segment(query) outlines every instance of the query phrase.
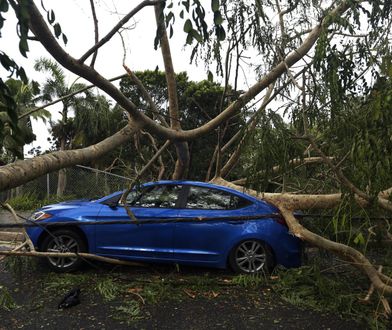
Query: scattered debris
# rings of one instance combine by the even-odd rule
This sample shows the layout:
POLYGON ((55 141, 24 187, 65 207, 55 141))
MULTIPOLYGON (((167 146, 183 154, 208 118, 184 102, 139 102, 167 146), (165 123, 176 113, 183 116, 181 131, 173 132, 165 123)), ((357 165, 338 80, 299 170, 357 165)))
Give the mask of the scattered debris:
POLYGON ((80 288, 76 288, 74 289, 73 289, 64 296, 64 297, 58 305, 58 309, 62 309, 71 307, 80 304, 80 299, 79 297, 81 292, 80 288))

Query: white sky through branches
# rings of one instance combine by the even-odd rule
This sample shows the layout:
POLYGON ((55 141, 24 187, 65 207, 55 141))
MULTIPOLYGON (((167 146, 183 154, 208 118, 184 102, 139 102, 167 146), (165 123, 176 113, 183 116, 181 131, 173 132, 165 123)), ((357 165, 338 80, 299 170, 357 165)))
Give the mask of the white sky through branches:
MULTIPOLYGON (((153 6, 142 9, 127 25, 128 29, 122 33, 126 47, 126 63, 134 72, 148 69, 153 70, 158 66, 160 70, 164 69, 160 50, 154 50, 153 44, 156 31, 156 26, 153 6)), ((76 58, 85 53, 94 43, 94 28, 89 1, 66 0, 68 1, 44 1, 44 5, 47 10, 53 9, 55 16, 55 22, 60 23, 62 30, 68 38, 68 43, 64 47, 66 51, 76 58)), ((30 49, 27 60, 19 52, 16 31, 16 20, 11 8, 5 16, 6 21, 2 30, 2 36, 0 40, 0 47, 19 65, 24 67, 28 76, 31 79, 41 83, 45 82, 45 75, 35 71, 33 67, 36 60, 41 57, 51 58, 46 50, 36 41, 29 41, 30 49)), ((184 48, 186 35, 182 31, 183 20, 176 18, 174 35, 171 41, 171 48, 174 66, 176 72, 186 71, 191 80, 199 81, 207 78, 204 63, 190 64, 190 47, 184 48)), ((116 34, 110 42, 103 46, 99 51, 95 67, 100 74, 107 78, 111 78, 125 73, 122 64, 124 53, 120 37, 116 34)), ((99 27, 99 37, 101 38, 127 13, 140 1, 101 1, 95 1, 99 27)), ((30 145, 25 147, 25 152, 40 145, 43 151, 49 147, 47 140, 48 135, 48 127, 41 120, 37 121, 33 120, 33 129, 38 138, 30 145)), ((58 113, 59 105, 47 108, 52 112, 52 119, 56 120, 60 117, 58 113)), ((73 83, 77 77, 73 73, 66 72, 69 85, 73 83)), ((5 80, 7 73, 1 69, 0 74, 5 80)), ((209 1, 204 1, 207 10, 210 5, 209 1)), ((38 0, 37 7, 42 8, 38 0)), ((90 63, 91 57, 85 62, 90 63)), ((45 18, 46 13, 41 10, 45 18)))

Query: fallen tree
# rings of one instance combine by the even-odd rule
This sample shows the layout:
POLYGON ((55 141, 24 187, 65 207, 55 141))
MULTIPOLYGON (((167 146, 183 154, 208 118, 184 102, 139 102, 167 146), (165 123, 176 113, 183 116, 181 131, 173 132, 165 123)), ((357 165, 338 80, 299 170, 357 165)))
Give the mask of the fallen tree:
MULTIPOLYGON (((195 39, 207 45, 206 57, 212 57, 211 44, 219 48, 226 35, 222 35, 222 11, 225 15, 228 40, 227 55, 224 60, 225 70, 218 65, 218 71, 224 71, 226 87, 229 83, 231 54, 236 53, 234 86, 237 85, 242 50, 252 39, 258 55, 265 55, 265 59, 258 67, 260 78, 214 118, 190 130, 183 130, 176 97, 177 93, 166 28, 172 28, 170 10, 165 12, 162 1, 143 1, 133 9, 104 37, 77 59, 67 53, 57 40, 61 33, 53 35, 40 10, 33 1, 23 2, 9 1, 16 14, 27 9, 28 16, 18 22, 26 31, 20 37, 27 42, 27 32, 31 31, 35 38, 64 68, 85 79, 113 98, 127 113, 130 122, 123 130, 95 145, 77 150, 61 151, 6 165, 0 168, 0 190, 10 189, 46 173, 94 159, 117 146, 128 141, 133 134, 143 129, 156 138, 167 140, 154 159, 171 143, 175 146, 177 158, 173 178, 185 178, 189 161, 189 150, 186 142, 199 139, 219 128, 216 152, 216 174, 213 182, 241 190, 276 205, 280 210, 293 234, 314 245, 332 252, 351 263, 366 275, 381 295, 392 293, 391 278, 377 270, 362 253, 349 246, 326 239, 304 228, 292 214, 295 209, 334 209, 342 200, 341 190, 349 191, 360 206, 377 206, 389 213, 392 207, 390 200, 389 147, 380 139, 390 136, 387 105, 388 100, 376 84, 386 84, 382 78, 367 89, 366 74, 370 67, 376 77, 385 76, 390 68, 390 58, 383 47, 383 64, 375 60, 372 46, 379 46, 379 39, 388 47, 390 36, 390 6, 385 2, 343 1, 325 7, 317 6, 308 9, 302 2, 296 1, 282 9, 279 1, 247 6, 242 3, 223 1, 221 7, 213 1, 214 23, 211 31, 207 31, 200 4, 195 3, 193 19, 197 22, 195 29, 190 18, 183 24, 190 44, 195 39), (169 113, 160 113, 143 85, 134 78, 143 96, 157 116, 153 118, 140 111, 111 81, 100 75, 93 63, 88 66, 85 61, 107 43, 139 11, 148 6, 155 6, 154 16, 157 22, 157 41, 162 46, 169 96, 169 113), (283 171, 280 192, 274 193, 241 187, 229 182, 234 167, 242 161, 247 165, 260 156, 266 162, 266 157, 257 152, 258 148, 265 150, 274 136, 262 136, 269 129, 281 129, 283 138, 274 140, 281 144, 301 140, 312 148, 304 148, 288 159, 287 150, 282 164, 274 164, 268 168, 255 171, 265 177, 272 173, 283 171), (323 194, 287 193, 284 170, 299 163, 310 164, 321 161, 330 172, 326 174, 333 177, 335 192, 323 194), (227 145, 221 147, 221 137, 224 133, 224 126, 233 115, 254 109, 249 105, 254 99, 263 96, 263 101, 249 121, 227 145), (288 130, 283 120, 277 120, 273 113, 266 114, 270 99, 281 94, 291 102, 287 109, 291 111, 293 129, 288 130), (368 26, 372 32, 359 34, 361 14, 369 18, 368 26), (248 135, 260 133, 261 138, 250 143, 252 150, 244 155, 248 135), (338 117, 347 113, 346 117, 357 120, 343 127, 338 117), (350 112, 353 108, 372 119, 361 121, 350 112), (337 128, 348 131, 347 139, 353 146, 346 146, 337 128), (345 169, 354 179, 350 180, 341 168, 348 156, 351 162, 345 169), (384 120, 387 124, 381 135, 373 134, 384 120), (170 119, 170 125, 162 125, 157 118, 163 115, 170 119), (325 142, 328 153, 328 158, 318 145, 318 139, 325 142), (277 13, 277 22, 267 16, 269 10, 277 13), (295 71, 299 67, 306 68, 299 76, 295 71), (366 163, 368 157, 371 161, 368 166, 360 166, 360 162, 366 163), (320 130, 323 124, 330 126, 328 131, 320 130), (359 40, 354 51, 352 39, 359 40), (304 19, 297 18, 291 23, 295 13, 304 19), (284 85, 278 93, 273 93, 280 85, 284 85), (341 40, 347 40, 342 47, 338 45, 341 40), (378 147, 369 148, 375 140, 378 147), (235 145, 234 141, 238 142, 234 151, 229 146, 235 145), (298 158, 305 153, 308 160, 298 158), (363 173, 366 180, 358 181, 363 173), (353 92, 364 87, 360 94, 353 92), (214 32, 216 39, 209 41, 214 32), (295 22, 302 29, 296 30, 295 22), (372 170, 377 173, 372 178, 372 170)), ((191 16, 189 3, 183 9, 191 16)), ((203 54, 200 42, 195 49, 203 54)), ((222 64, 222 58, 218 57, 218 63, 222 64)), ((240 183, 253 181, 249 178, 240 183)), ((131 76, 132 71, 125 66, 131 76)), ((281 147, 276 143, 273 148, 281 147)))

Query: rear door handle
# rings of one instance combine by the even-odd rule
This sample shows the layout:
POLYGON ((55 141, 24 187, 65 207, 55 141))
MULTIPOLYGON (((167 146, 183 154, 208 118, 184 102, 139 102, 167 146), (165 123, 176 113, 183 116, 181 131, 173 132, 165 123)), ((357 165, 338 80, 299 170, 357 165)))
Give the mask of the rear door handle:
POLYGON ((228 223, 236 225, 239 225, 244 224, 244 221, 243 221, 231 220, 233 221, 228 221, 228 223))

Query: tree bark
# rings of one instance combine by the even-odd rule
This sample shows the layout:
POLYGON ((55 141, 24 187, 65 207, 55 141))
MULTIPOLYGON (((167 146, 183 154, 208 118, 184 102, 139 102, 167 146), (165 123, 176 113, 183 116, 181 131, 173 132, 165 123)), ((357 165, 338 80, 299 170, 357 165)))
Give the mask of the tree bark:
MULTIPOLYGON (((222 185, 227 186, 240 191, 244 191, 249 194, 257 198, 268 202, 274 205, 279 209, 287 224, 290 230, 293 234, 301 239, 306 241, 315 246, 332 252, 345 260, 349 261, 354 267, 356 267, 364 273, 379 292, 392 294, 392 279, 385 275, 379 273, 366 257, 358 251, 344 244, 331 241, 312 232, 303 227, 293 215, 293 210, 298 209, 320 208, 325 209, 332 208, 338 205, 341 200, 341 194, 321 195, 302 195, 284 194, 262 193, 252 190, 243 188, 235 185, 220 178, 214 178, 212 182, 222 185)), ((368 203, 363 198, 356 196, 356 201, 365 207, 368 203)))
POLYGON ((74 150, 59 151, 16 162, 0 167, 0 192, 20 185, 47 173, 78 164, 82 164, 97 158, 114 149, 130 139, 134 133, 140 130, 141 126, 136 123, 129 123, 128 125, 115 134, 96 144, 85 148, 74 150))
MULTIPOLYGON (((58 173, 57 192, 56 194, 58 198, 64 195, 64 193, 66 186, 66 169, 60 169, 58 172, 58 173)), ((60 141, 60 151, 64 151, 66 149, 65 146, 65 139, 63 136, 60 141)))
POLYGON ((64 51, 52 34, 39 11, 33 2, 30 2, 29 10, 30 18, 30 26, 32 31, 36 37, 50 54, 65 68, 79 76, 84 78, 92 83, 109 95, 132 116, 133 120, 139 122, 149 132, 177 142, 195 139, 208 133, 228 119, 284 73, 287 69, 291 67, 305 56, 314 45, 323 29, 327 28, 333 20, 327 19, 330 16, 340 16, 353 5, 351 1, 345 1, 326 14, 319 24, 314 27, 300 46, 287 55, 285 59, 272 68, 267 74, 251 87, 234 102, 216 117, 200 127, 186 131, 178 131, 171 128, 164 127, 142 113, 137 108, 119 89, 108 81, 92 68, 77 60, 64 51))
MULTIPOLYGON (((159 4, 155 6, 155 15, 158 29, 160 30, 162 34, 160 40, 161 51, 165 68, 165 75, 167 84, 169 104, 170 127, 178 132, 182 130, 180 121, 180 117, 177 93, 176 79, 172 59, 169 42, 166 30, 166 27, 163 20, 163 11, 161 5, 159 4)), ((186 178, 189 168, 190 156, 188 142, 176 142, 175 144, 177 159, 175 164, 175 168, 172 175, 172 179, 175 180, 186 178)))

